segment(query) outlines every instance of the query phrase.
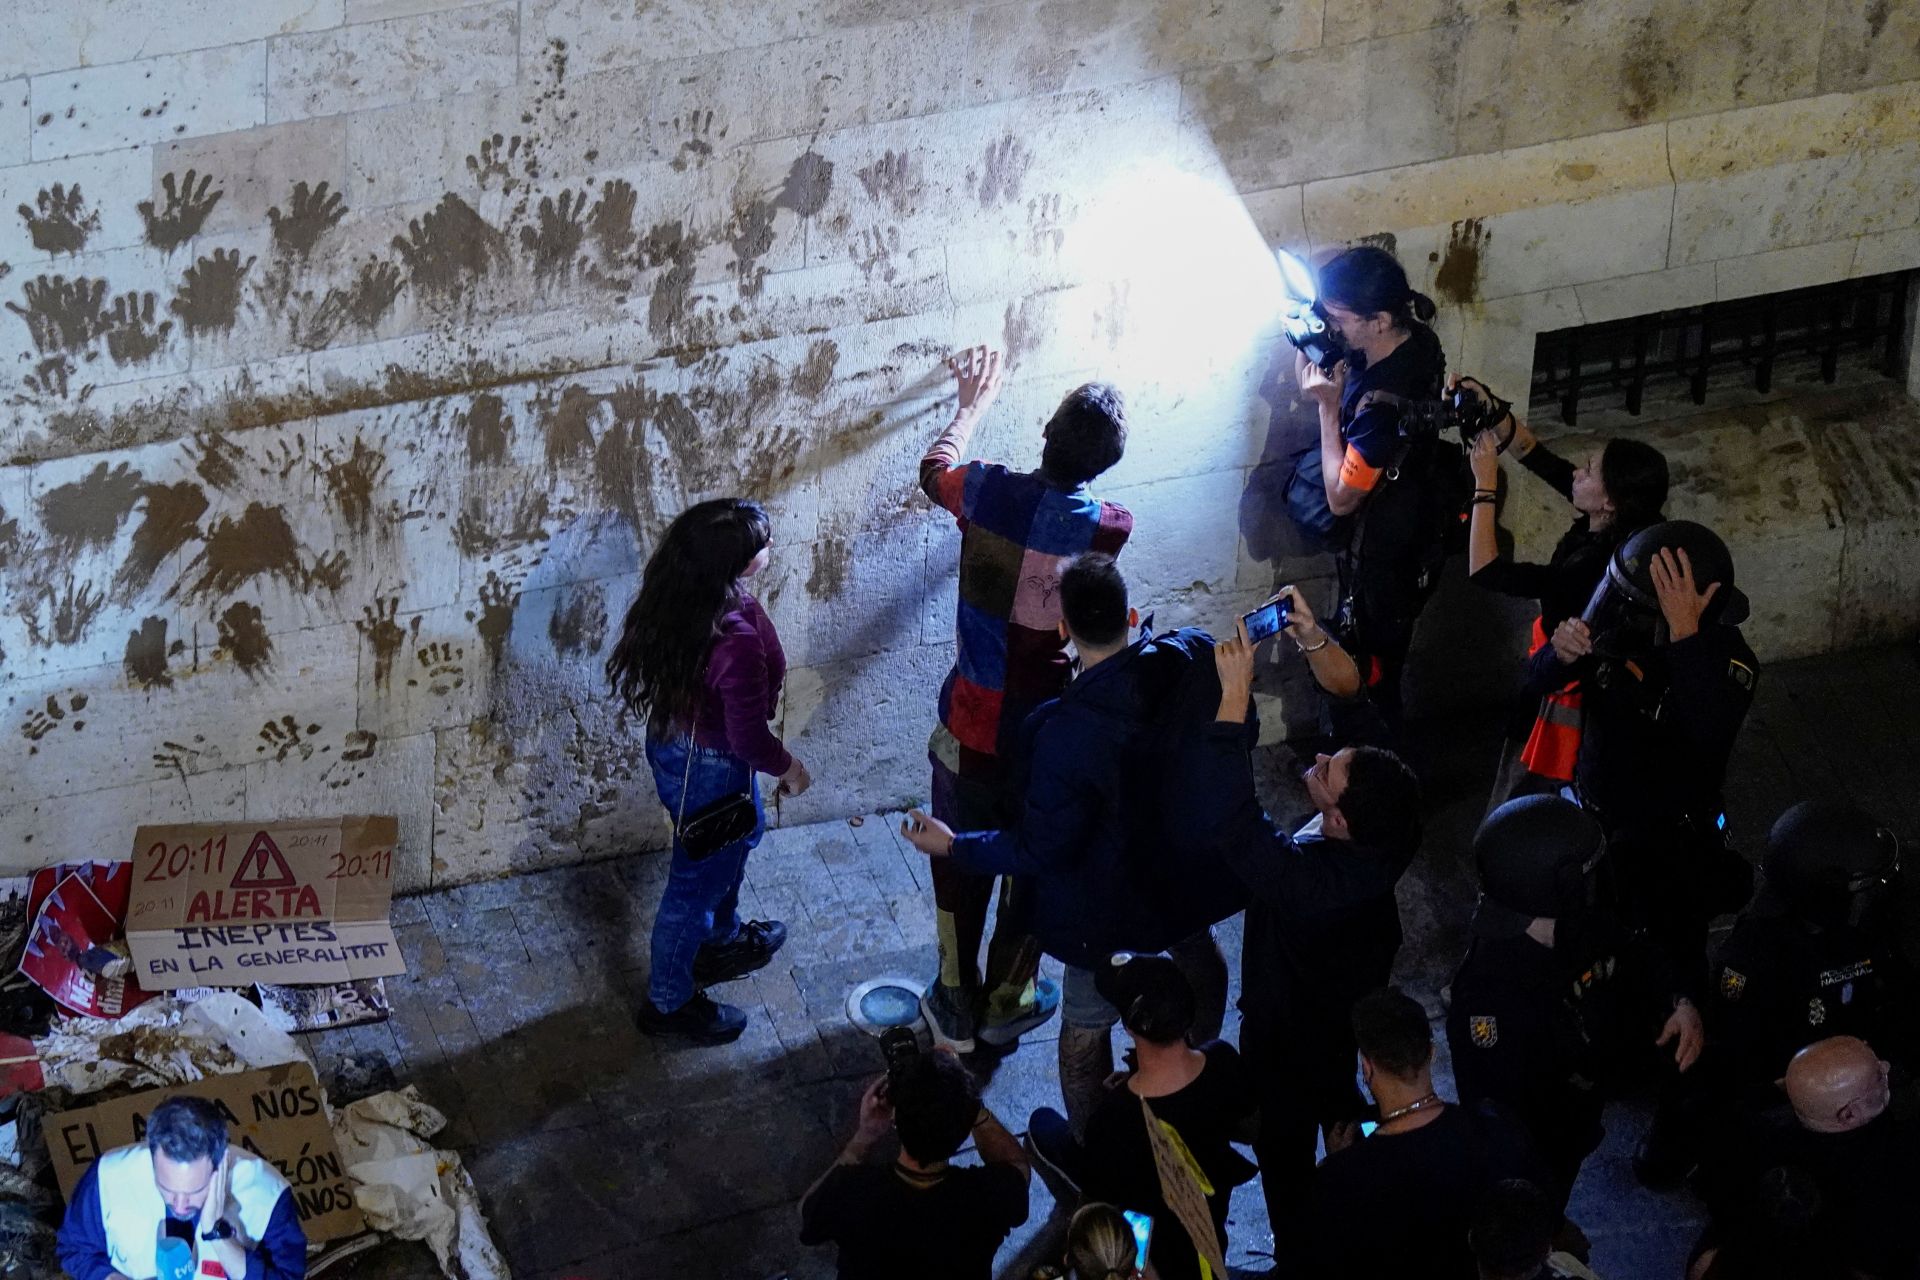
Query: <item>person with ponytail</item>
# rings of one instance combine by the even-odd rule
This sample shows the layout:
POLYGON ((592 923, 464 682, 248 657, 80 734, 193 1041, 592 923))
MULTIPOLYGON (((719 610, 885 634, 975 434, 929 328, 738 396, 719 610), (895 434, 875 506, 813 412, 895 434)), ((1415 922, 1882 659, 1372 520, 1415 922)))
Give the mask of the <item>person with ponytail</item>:
POLYGON ((1064 1261, 1070 1280, 1141 1280, 1142 1273, 1136 1264, 1137 1245, 1131 1225, 1120 1209, 1110 1204, 1094 1202, 1079 1207, 1070 1221, 1067 1246, 1064 1261))
MULTIPOLYGON (((1644 441, 1617 437, 1592 451, 1580 467, 1541 444, 1524 421, 1510 413, 1474 439, 1470 451, 1475 483, 1468 548, 1470 581, 1501 594, 1538 600, 1540 611, 1529 650, 1537 653, 1564 619, 1580 616, 1619 544, 1642 528, 1661 522, 1669 483, 1668 462, 1660 451, 1644 441), (1507 453, 1569 501, 1577 515, 1545 564, 1521 563, 1499 552, 1496 525, 1500 452, 1507 453)), ((1509 724, 1508 738, 1486 813, 1518 795, 1553 791, 1571 780, 1579 743, 1580 695, 1577 680, 1543 699, 1525 698, 1509 724)))
POLYGON ((1317 407, 1320 446, 1302 454, 1297 474, 1323 484, 1341 591, 1334 631, 1360 664, 1371 698, 1389 724, 1397 727, 1401 702, 1400 679, 1418 613, 1437 581, 1447 528, 1447 470, 1465 470, 1458 448, 1427 432, 1409 438, 1401 432, 1402 403, 1436 399, 1442 392, 1446 357, 1429 323, 1435 315, 1433 300, 1411 288, 1404 270, 1389 251, 1359 244, 1332 257, 1318 271, 1320 309, 1348 353, 1330 374, 1297 352, 1294 370, 1301 390, 1317 407))
POLYGON ((766 826, 757 774, 776 777, 781 795, 799 796, 812 783, 808 771, 771 730, 787 665, 774 625, 745 584, 769 563, 770 523, 765 509, 747 499, 725 498, 699 503, 675 518, 654 548, 606 669, 614 693, 646 723, 646 752, 659 796, 674 822, 671 870, 652 931, 649 990, 636 1018, 642 1031, 716 1044, 736 1039, 747 1024, 744 1010, 712 1000, 703 989, 762 968, 786 940, 786 926, 778 921, 741 921, 737 908, 746 859, 766 826), (695 818, 731 806, 731 821, 751 828, 714 849, 694 838, 695 818))

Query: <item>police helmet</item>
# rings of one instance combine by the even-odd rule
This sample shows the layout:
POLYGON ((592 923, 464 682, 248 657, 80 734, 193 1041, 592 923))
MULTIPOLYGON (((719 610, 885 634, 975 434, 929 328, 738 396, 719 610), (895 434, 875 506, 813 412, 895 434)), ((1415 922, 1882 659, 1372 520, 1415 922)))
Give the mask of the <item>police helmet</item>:
POLYGON ((1899 871, 1899 845, 1893 834, 1857 807, 1829 801, 1801 801, 1785 811, 1770 830, 1763 866, 1768 888, 1798 914, 1829 927, 1860 922, 1871 905, 1895 881, 1899 871))
POLYGON ((1689 521, 1667 521, 1639 530, 1618 545, 1582 617, 1596 638, 1623 632, 1650 632, 1662 617, 1653 578, 1653 565, 1660 550, 1685 551, 1697 589, 1704 591, 1709 583, 1720 583, 1703 617, 1707 621, 1737 625, 1749 616, 1748 599, 1736 588, 1733 560, 1724 542, 1708 527, 1689 521))
POLYGON ((1491 813, 1474 838, 1473 848, 1484 897, 1523 917, 1559 917, 1592 905, 1594 877, 1605 849, 1603 833, 1594 817, 1571 801, 1557 795, 1530 795, 1510 800, 1491 813))

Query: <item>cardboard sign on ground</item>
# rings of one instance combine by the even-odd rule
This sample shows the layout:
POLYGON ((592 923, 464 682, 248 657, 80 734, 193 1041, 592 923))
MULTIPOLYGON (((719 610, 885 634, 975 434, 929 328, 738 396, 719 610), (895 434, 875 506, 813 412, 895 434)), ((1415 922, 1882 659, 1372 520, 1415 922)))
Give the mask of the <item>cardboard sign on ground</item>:
POLYGON ((357 1234, 366 1228, 327 1119, 321 1089, 309 1064, 297 1062, 236 1075, 210 1077, 187 1085, 149 1091, 95 1105, 48 1115, 42 1124, 62 1195, 70 1199, 85 1169, 103 1154, 145 1138, 146 1118, 160 1101, 182 1094, 206 1098, 220 1105, 228 1117, 230 1143, 270 1160, 289 1181, 309 1241, 323 1241, 357 1234))
POLYGON ((388 815, 270 824, 222 823, 140 827, 135 835, 131 899, 125 924, 140 986, 152 991, 194 986, 248 986, 258 982, 286 984, 333 983, 402 974, 405 968, 389 918, 397 821, 388 815))

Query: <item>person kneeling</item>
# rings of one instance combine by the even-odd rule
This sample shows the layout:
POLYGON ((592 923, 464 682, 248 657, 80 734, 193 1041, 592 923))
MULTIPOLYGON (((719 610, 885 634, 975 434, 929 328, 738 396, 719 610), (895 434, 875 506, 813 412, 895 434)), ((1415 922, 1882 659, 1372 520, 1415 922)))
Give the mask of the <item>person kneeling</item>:
POLYGON ((1251 1125, 1255 1104, 1254 1086, 1234 1047, 1217 1039, 1195 1049, 1187 1043, 1197 1003, 1191 985, 1170 957, 1119 954, 1098 972, 1100 993, 1120 1011, 1122 1024, 1132 1038, 1138 1065, 1107 1094, 1088 1122, 1084 1144, 1074 1143, 1065 1117, 1047 1107, 1032 1113, 1028 1136, 1037 1157, 1063 1175, 1088 1197, 1147 1213, 1156 1221, 1150 1260, 1160 1280, 1200 1277, 1202 1258, 1219 1278, 1227 1245, 1226 1225, 1231 1189, 1254 1178, 1255 1167, 1229 1144, 1251 1125), (1195 1202, 1194 1192, 1203 1199, 1207 1212, 1189 1223, 1171 1205, 1195 1202))
POLYGON ((109 1151, 88 1168, 74 1191, 57 1239, 60 1265, 73 1280, 135 1280, 183 1274, 232 1280, 299 1280, 307 1274, 306 1242, 290 1185, 273 1166, 259 1156, 229 1147, 226 1119, 217 1104, 199 1097, 174 1097, 157 1105, 148 1119, 145 1141, 109 1151))
POLYGON ((982 1103, 973 1077, 951 1052, 921 1053, 894 1075, 875 1079, 862 1096, 857 1130, 837 1160, 800 1200, 802 1244, 838 1244, 840 1280, 889 1280, 903 1276, 937 1276, 963 1280, 990 1280, 994 1255, 1009 1231, 1027 1221, 1029 1168, 1023 1148, 982 1103), (864 1163, 891 1128, 899 1137, 900 1153, 890 1168, 864 1163), (955 1168, 948 1163, 971 1133, 984 1166, 955 1168))

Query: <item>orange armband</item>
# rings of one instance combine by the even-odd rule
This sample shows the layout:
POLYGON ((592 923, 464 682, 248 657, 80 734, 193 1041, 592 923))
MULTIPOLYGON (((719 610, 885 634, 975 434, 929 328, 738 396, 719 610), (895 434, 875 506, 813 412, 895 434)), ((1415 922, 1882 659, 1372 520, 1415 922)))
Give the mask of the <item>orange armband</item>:
POLYGON ((1362 492, 1370 492, 1375 486, 1382 473, 1382 469, 1370 465, 1350 443, 1346 448, 1339 472, 1339 481, 1348 488, 1362 492))

